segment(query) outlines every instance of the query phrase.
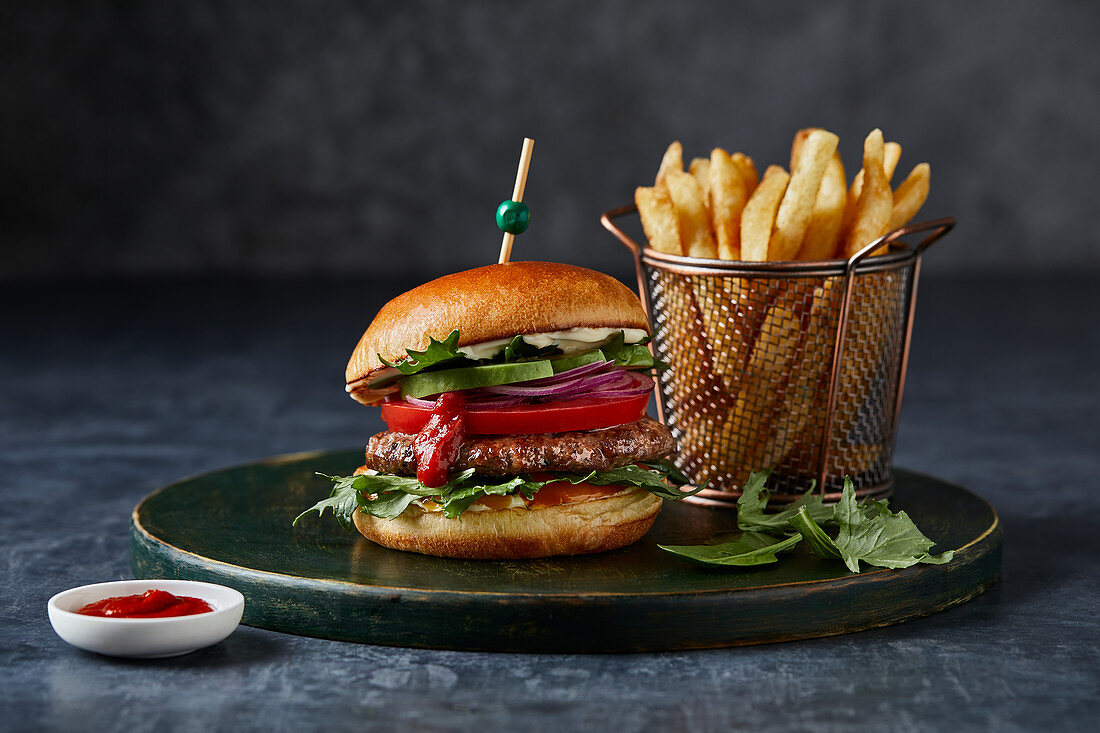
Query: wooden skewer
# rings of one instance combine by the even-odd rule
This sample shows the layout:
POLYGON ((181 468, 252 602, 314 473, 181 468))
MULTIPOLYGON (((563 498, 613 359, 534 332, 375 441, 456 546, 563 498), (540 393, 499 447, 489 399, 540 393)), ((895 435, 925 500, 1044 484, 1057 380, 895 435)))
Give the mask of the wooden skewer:
MULTIPOLYGON (((518 202, 522 201, 525 186, 533 150, 534 140, 530 138, 524 138, 522 150, 518 168, 516 180, 511 200, 518 202)), ((509 232, 504 232, 498 263, 503 264, 509 261, 515 235, 509 232)))

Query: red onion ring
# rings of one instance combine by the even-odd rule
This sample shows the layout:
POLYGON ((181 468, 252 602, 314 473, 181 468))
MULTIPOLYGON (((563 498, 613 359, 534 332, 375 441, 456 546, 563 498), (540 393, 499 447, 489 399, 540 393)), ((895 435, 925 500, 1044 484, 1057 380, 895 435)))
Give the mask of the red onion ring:
MULTIPOLYGON (((653 390, 653 380, 646 375, 623 368, 602 371, 612 362, 598 362, 546 378, 511 384, 465 390, 468 406, 481 408, 510 407, 522 404, 543 404, 556 401, 571 401, 584 398, 609 399, 641 395, 653 390)), ((414 406, 429 409, 435 407, 435 399, 421 399, 405 396, 405 401, 414 406)))

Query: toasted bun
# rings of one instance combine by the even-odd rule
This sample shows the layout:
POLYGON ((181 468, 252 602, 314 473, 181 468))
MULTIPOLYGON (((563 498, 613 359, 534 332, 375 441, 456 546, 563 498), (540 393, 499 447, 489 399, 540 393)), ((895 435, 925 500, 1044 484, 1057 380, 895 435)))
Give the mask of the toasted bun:
POLYGON ((384 367, 377 355, 393 362, 406 357, 406 349, 423 350, 432 338, 443 341, 456 327, 460 332, 459 347, 527 334, 543 333, 579 327, 631 328, 649 330, 644 311, 636 295, 612 277, 592 270, 564 264, 540 262, 510 262, 454 273, 429 282, 404 293, 383 306, 358 343, 346 369, 346 380, 350 384, 384 367))
POLYGON ((635 488, 624 493, 604 498, 533 509, 510 509, 463 513, 460 519, 448 519, 440 512, 426 512, 413 504, 395 519, 381 519, 360 511, 354 513, 354 524, 365 537, 388 548, 437 556, 476 559, 521 559, 602 552, 630 544, 641 538, 652 525, 660 508, 661 500, 645 490, 635 488))

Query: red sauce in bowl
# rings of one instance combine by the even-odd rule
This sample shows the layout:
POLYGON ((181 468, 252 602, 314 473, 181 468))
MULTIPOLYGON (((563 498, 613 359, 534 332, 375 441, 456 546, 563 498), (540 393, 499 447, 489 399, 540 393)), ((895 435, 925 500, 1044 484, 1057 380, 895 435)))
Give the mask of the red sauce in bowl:
POLYGON ((76 613, 92 616, 119 618, 156 618, 192 615, 210 612, 214 610, 209 603, 201 599, 187 596, 176 596, 166 591, 153 589, 139 595, 111 597, 90 603, 77 610, 76 613))

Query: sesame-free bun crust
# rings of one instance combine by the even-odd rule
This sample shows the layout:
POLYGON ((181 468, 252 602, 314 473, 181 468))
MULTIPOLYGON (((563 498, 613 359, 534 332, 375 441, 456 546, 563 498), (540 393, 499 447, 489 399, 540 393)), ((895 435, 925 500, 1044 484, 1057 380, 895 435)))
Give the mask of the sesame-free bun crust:
POLYGON ((509 509, 462 513, 461 518, 447 519, 442 512, 427 512, 413 504, 395 519, 381 519, 359 510, 353 516, 356 527, 367 538, 388 548, 436 556, 473 559, 523 559, 602 552, 625 546, 639 540, 652 525, 661 505, 661 500, 647 491, 635 488, 615 496, 533 509, 509 509))
POLYGON ((634 328, 649 331, 644 311, 636 295, 612 277, 589 269, 558 263, 536 262, 511 262, 491 265, 444 276, 401 294, 383 306, 361 338, 347 365, 346 381, 350 384, 384 367, 377 355, 394 362, 406 357, 406 349, 423 350, 432 338, 443 341, 456 327, 460 332, 459 347, 527 334, 544 333, 580 327, 634 328))

